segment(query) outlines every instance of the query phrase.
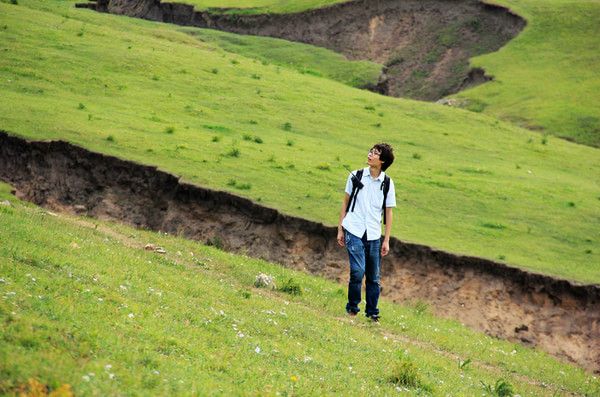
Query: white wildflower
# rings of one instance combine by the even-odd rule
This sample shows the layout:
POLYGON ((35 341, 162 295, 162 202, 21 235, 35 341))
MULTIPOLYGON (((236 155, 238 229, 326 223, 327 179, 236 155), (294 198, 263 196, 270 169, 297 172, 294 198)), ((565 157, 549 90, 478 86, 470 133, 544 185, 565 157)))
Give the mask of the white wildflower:
POLYGON ((100 302, 103 302, 103 298, 98 298, 99 303, 100 302))
POLYGON ((261 350, 259 346, 256 346, 256 347, 254 351, 258 354, 260 354, 261 350))
POLYGON ((82 378, 84 381, 88 382, 90 381, 90 377, 87 375, 83 375, 82 378))
POLYGON ((127 290, 127 287, 125 285, 121 285, 118 287, 122 290, 127 290))
POLYGON ((128 317, 132 319, 133 318, 135 317, 134 313, 130 313, 129 312, 128 317))
POLYGON ((113 379, 115 378, 115 374, 113 373, 109 373, 108 375, 109 379, 113 379))
POLYGON ((111 364, 107 364, 106 366, 105 364, 105 370, 107 370, 107 371, 111 369, 112 367, 112 365, 111 364))

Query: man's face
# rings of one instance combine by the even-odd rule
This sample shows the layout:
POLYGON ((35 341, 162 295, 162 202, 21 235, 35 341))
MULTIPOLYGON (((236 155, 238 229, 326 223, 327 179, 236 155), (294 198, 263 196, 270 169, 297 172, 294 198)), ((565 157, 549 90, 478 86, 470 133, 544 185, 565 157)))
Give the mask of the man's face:
POLYGON ((381 168, 381 167, 383 163, 380 159, 380 151, 375 148, 371 148, 368 154, 368 158, 367 163, 370 166, 381 168))

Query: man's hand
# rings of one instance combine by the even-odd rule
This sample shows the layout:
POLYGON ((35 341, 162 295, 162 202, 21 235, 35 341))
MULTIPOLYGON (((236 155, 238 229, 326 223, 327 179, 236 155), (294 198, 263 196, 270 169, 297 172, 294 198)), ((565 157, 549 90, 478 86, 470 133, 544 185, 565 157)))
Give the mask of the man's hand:
POLYGON ((387 255, 389 252, 389 241, 385 240, 384 239, 381 249, 381 255, 382 257, 387 255))
POLYGON ((337 239, 338 244, 340 247, 344 247, 345 245, 345 238, 343 230, 338 230, 337 239))

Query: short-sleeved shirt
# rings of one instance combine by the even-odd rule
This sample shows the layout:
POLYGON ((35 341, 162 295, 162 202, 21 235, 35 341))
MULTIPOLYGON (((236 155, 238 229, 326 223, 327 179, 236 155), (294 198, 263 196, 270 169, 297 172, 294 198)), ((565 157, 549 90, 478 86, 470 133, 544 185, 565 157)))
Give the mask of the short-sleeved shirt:
MULTIPOLYGON (((366 233, 369 241, 375 240, 381 238, 381 227, 383 196, 383 191, 381 187, 385 176, 383 170, 377 178, 372 178, 368 166, 363 171, 361 182, 363 183, 364 187, 358 191, 354 211, 349 210, 344 218, 342 222, 342 227, 349 232, 360 238, 366 233)), ((393 181, 390 178, 390 186, 386 201, 386 207, 396 207, 395 189, 393 181)), ((349 174, 346 185, 345 192, 350 195, 353 187, 351 176, 349 174)), ((351 173, 356 176, 356 170, 351 173)))

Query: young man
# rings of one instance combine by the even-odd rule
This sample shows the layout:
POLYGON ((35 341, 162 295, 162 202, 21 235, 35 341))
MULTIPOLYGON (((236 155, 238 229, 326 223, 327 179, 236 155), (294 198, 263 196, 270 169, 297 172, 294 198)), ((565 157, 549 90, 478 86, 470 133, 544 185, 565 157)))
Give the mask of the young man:
POLYGON ((389 242, 392 223, 392 208, 396 206, 394 183, 384 172, 394 161, 393 147, 385 143, 378 143, 369 151, 367 161, 368 166, 362 170, 353 171, 347 180, 343 202, 340 214, 337 239, 339 245, 347 248, 350 265, 350 277, 348 289, 348 302, 345 308, 348 314, 354 316, 360 311, 358 306, 361 300, 361 289, 363 277, 366 276, 366 316, 376 322, 380 318, 377 306, 380 293, 380 265, 381 257, 387 255, 389 251, 389 242), (383 241, 381 241, 381 219, 384 210, 385 230, 383 241), (384 194, 386 190, 387 192, 384 209, 384 194))

